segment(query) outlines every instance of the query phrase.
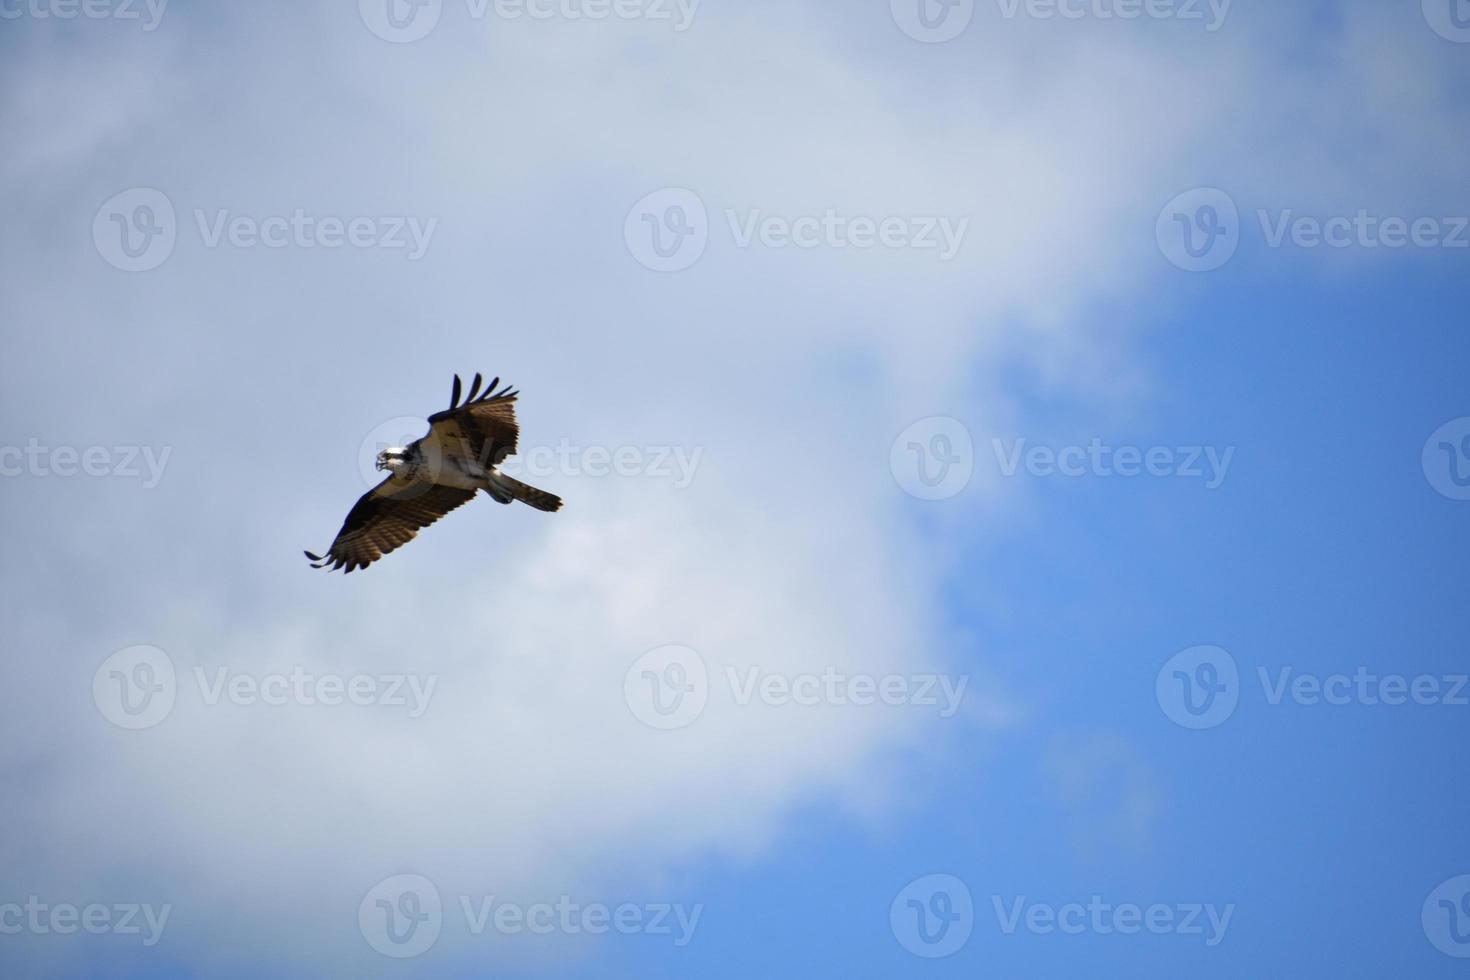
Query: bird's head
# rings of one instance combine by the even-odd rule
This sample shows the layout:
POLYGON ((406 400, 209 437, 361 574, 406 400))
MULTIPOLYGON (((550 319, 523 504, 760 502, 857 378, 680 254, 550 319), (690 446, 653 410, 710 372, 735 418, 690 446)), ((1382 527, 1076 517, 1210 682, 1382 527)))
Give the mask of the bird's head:
POLYGON ((376 461, 376 469, 380 471, 388 470, 396 473, 407 464, 407 454, 405 448, 395 447, 386 449, 378 454, 376 461))

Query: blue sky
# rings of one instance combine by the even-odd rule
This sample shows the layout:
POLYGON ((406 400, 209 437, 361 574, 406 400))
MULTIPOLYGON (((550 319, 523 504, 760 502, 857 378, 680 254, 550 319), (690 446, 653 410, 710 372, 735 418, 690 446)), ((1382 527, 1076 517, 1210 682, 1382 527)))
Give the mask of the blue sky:
POLYGON ((873 3, 626 4, 602 20, 576 5, 379 4, 117 7, 68 20, 42 0, 0 7, 0 124, 5 127, 0 459, 8 559, 0 563, 8 683, 0 686, 0 972, 7 976, 1167 976, 1461 974, 1470 951, 1470 878, 1460 746, 1470 731, 1463 588, 1470 545, 1470 416, 1465 92, 1470 12, 1447 2, 1164 6, 1159 16, 1108 17, 1128 4, 1046 5, 873 3), (521 388, 522 477, 568 500, 555 516, 477 500, 366 573, 330 577, 305 567, 369 483, 376 448, 419 435, 456 374, 497 373, 521 388), (365 691, 360 703, 324 703, 322 680, 365 691))

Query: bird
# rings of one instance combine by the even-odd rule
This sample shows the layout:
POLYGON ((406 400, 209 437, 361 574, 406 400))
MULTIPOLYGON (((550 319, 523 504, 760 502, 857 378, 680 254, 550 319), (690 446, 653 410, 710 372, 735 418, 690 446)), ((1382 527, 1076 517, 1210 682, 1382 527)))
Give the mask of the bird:
POLYGON ((484 492, 503 505, 518 500, 540 511, 556 512, 564 503, 555 495, 527 485, 499 471, 498 466, 517 449, 518 432, 514 409, 519 392, 508 386, 498 391, 499 376, 482 388, 482 375, 477 372, 461 404, 462 383, 459 374, 454 376, 450 407, 429 417, 430 432, 407 446, 386 448, 376 456, 375 469, 389 472, 385 479, 357 501, 325 555, 304 552, 314 568, 351 572, 368 566, 412 540, 420 530, 484 492))

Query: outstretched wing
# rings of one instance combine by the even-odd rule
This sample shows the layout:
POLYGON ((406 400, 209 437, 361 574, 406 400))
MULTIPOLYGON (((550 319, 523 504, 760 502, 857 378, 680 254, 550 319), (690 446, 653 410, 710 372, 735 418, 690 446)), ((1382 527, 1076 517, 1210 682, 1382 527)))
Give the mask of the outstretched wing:
POLYGON ((317 568, 328 567, 332 570, 345 568, 347 573, 366 566, 395 550, 415 537, 419 529, 426 527, 473 498, 477 492, 391 476, 362 496, 350 512, 326 556, 305 552, 317 568))
POLYGON ((450 408, 428 418, 432 430, 426 439, 437 441, 445 454, 471 458, 488 467, 497 465, 517 450, 518 428, 514 412, 518 392, 508 386, 496 393, 499 378, 494 378, 481 394, 482 375, 476 373, 464 402, 460 404, 461 380, 457 374, 454 379, 450 408))

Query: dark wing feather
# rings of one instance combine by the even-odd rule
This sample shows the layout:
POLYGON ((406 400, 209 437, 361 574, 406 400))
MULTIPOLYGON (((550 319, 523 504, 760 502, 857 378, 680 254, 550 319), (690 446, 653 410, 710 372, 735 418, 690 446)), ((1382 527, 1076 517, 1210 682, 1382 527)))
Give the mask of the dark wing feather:
POLYGON ((432 524, 446 514, 474 498, 476 491, 390 477, 362 496, 350 512, 326 556, 305 553, 320 567, 329 567, 333 570, 345 568, 347 573, 368 565, 413 539, 419 530, 432 524))
POLYGON ((485 466, 497 465, 517 450, 518 427, 515 417, 515 403, 519 393, 508 386, 497 392, 498 378, 492 380, 479 397, 467 399, 464 404, 430 416, 431 433, 428 438, 437 440, 446 452, 470 456, 485 466))

